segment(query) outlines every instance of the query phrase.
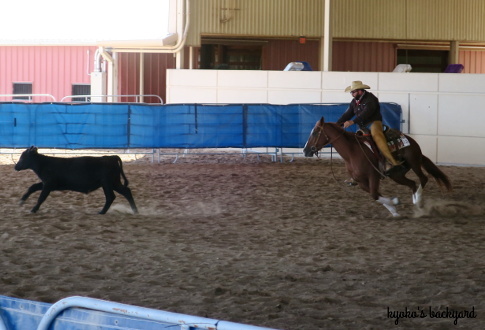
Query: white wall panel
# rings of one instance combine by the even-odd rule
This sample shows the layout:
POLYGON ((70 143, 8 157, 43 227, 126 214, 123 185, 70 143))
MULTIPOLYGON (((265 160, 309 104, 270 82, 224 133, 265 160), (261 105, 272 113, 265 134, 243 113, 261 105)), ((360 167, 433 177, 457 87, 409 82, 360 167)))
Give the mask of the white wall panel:
POLYGON ((321 82, 321 73, 317 71, 268 71, 268 88, 283 88, 306 89, 315 89, 320 90, 321 82))
POLYGON ((426 94, 414 93, 410 95, 410 107, 409 120, 410 132, 411 134, 430 135, 436 135, 438 131, 438 98, 436 94, 426 94))
POLYGON ((257 71, 235 70, 221 70, 217 71, 218 79, 218 83, 217 81, 219 87, 227 87, 260 88, 266 88, 268 85, 268 71, 257 71))
MULTIPOLYGON (((439 118, 439 128, 438 133, 439 135, 477 137, 484 136, 485 108, 485 94, 479 95, 476 94, 470 95, 449 94, 439 95, 439 103, 440 107, 439 118)), ((481 149, 485 151, 485 142, 481 149)))
POLYGON ((483 138, 453 137, 443 136, 445 137, 439 137, 438 144, 438 157, 437 162, 441 163, 452 164, 477 165, 485 165, 485 151, 484 153, 485 143, 483 138))
POLYGON ((217 70, 183 70, 167 69, 167 86, 183 86, 206 87, 217 87, 217 70))
POLYGON ((167 93, 167 103, 217 103, 217 88, 200 88, 177 86, 173 86, 168 88, 167 93))
POLYGON ((268 103, 273 104, 280 104, 303 103, 321 103, 321 95, 320 91, 296 90, 270 89, 268 92, 268 103))
POLYGON ((350 103, 351 99, 351 95, 342 91, 337 91, 329 90, 331 91, 326 90, 328 91, 322 91, 321 93, 321 97, 322 103, 350 103))
POLYGON ((438 91, 438 74, 428 73, 379 73, 379 84, 378 89, 382 91, 434 91, 438 91))
POLYGON ((458 74, 450 73, 448 74, 439 74, 439 87, 441 92, 473 93, 485 93, 485 74, 458 74))
POLYGON ((268 93, 266 88, 254 89, 244 88, 232 89, 227 88, 227 89, 218 89, 217 103, 268 103, 268 93))
POLYGON ((379 81, 378 83, 379 74, 374 72, 322 72, 322 89, 325 90, 332 90, 332 89, 344 91, 351 83, 353 81, 359 80, 371 87, 371 91, 378 89, 379 81))

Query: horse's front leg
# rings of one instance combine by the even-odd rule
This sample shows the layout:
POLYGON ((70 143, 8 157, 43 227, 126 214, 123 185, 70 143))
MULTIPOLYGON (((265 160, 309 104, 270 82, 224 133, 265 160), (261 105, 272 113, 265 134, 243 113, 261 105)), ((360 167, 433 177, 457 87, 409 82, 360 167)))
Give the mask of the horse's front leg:
POLYGON ((393 217, 397 217, 400 216, 395 206, 399 204, 400 203, 398 198, 396 197, 391 198, 383 197, 379 192, 379 183, 380 178, 376 177, 374 177, 369 179, 368 191, 374 199, 375 200, 379 203, 383 205, 393 216, 393 217))
POLYGON ((394 217, 396 217, 400 216, 395 206, 399 204, 399 199, 395 197, 393 198, 389 198, 381 196, 377 199, 377 201, 388 209, 394 217))

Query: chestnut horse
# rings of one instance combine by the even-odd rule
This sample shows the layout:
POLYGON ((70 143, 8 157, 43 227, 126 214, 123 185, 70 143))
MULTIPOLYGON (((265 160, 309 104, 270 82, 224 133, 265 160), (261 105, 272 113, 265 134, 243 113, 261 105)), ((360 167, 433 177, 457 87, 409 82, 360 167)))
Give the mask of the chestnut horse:
MULTIPOLYGON (((315 125, 303 150, 306 157, 312 157, 315 153, 318 157, 318 151, 326 145, 331 144, 345 161, 346 168, 351 176, 363 190, 371 194, 373 198, 388 209, 393 216, 398 216, 395 205, 399 204, 398 198, 390 198, 384 197, 380 194, 379 189, 380 180, 383 178, 383 173, 379 169, 378 159, 368 147, 363 143, 366 138, 350 132, 345 131, 341 126, 335 123, 326 123, 323 116, 315 125)), ((422 191, 428 180, 422 169, 423 168, 434 178, 440 186, 448 191, 452 189, 451 184, 447 176, 427 157, 423 155, 419 146, 416 141, 409 136, 405 135, 409 142, 409 146, 397 150, 393 154, 397 159, 403 161, 403 171, 392 172, 389 176, 392 180, 399 184, 407 186, 412 190, 413 204, 420 205, 422 200, 422 191), (406 174, 411 168, 418 177, 420 182, 419 187, 413 180, 406 178, 406 174)))

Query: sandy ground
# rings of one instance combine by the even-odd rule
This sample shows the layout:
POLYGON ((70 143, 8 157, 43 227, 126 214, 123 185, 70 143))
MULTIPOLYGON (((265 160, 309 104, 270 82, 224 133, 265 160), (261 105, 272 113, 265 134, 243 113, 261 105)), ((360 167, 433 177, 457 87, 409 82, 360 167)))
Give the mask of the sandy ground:
POLYGON ((154 164, 141 160, 125 162, 124 168, 141 214, 132 215, 126 200, 120 196, 106 215, 97 215, 105 200, 101 190, 86 195, 70 192, 52 192, 37 214, 29 213, 38 195, 34 194, 22 207, 18 204, 20 197, 37 179, 32 171, 15 172, 8 158, 0 168, 2 178, 0 234, 0 294, 50 303, 75 294, 158 309, 282 329, 385 329, 394 328, 431 329, 485 329, 485 207, 485 167, 441 167, 454 184, 454 193, 443 193, 431 179, 424 192, 425 204, 422 209, 414 209, 410 191, 384 179, 382 189, 385 194, 400 197, 402 202, 398 209, 402 217, 394 220, 386 210, 358 188, 345 186, 342 181, 347 178, 343 164, 338 161, 296 158, 293 162, 274 163, 264 157, 216 156, 192 156, 170 163, 173 159, 154 164), (459 315, 476 317, 456 319, 459 315))

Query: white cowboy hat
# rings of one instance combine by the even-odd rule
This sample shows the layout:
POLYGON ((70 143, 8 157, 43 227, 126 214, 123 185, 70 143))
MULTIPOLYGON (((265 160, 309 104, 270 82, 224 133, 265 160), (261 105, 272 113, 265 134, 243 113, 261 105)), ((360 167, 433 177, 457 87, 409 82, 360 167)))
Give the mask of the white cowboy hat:
POLYGON ((370 86, 363 84, 362 81, 352 81, 351 85, 346 88, 345 91, 346 92, 348 92, 361 89, 370 89, 370 86))

